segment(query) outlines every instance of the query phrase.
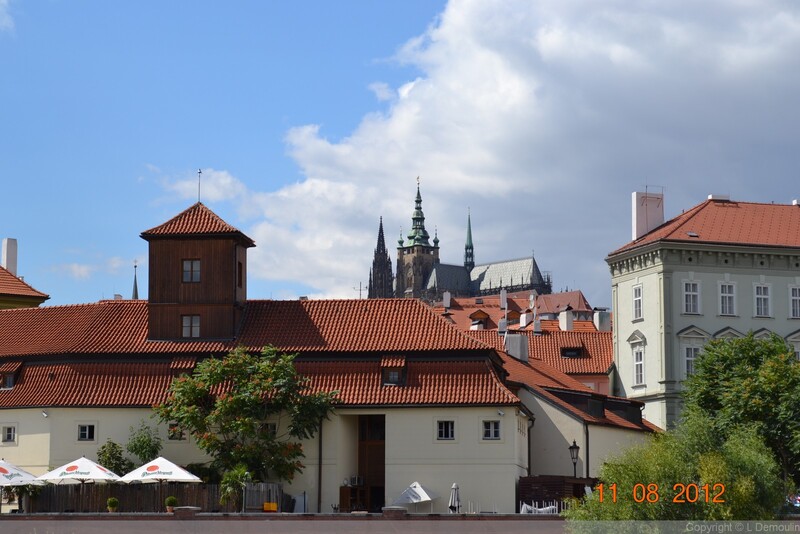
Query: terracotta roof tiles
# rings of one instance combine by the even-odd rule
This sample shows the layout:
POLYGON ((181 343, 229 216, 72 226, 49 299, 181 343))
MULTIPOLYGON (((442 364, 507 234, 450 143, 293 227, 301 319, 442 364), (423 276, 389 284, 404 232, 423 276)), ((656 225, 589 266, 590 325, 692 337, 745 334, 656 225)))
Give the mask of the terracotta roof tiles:
POLYGON ((32 297, 36 299, 45 300, 49 298, 49 296, 35 289, 20 278, 14 275, 2 266, 0 266, 0 295, 4 295, 20 297, 32 297))
POLYGON ((753 203, 710 199, 698 205, 670 220, 643 236, 610 253, 609 257, 659 241, 681 243, 693 243, 800 248, 800 205, 771 204, 753 203))
POLYGON ((188 236, 227 235, 241 239, 246 246, 251 247, 255 245, 252 240, 237 229, 226 222, 200 202, 198 202, 163 224, 142 232, 141 237, 147 240, 155 238, 179 236, 188 236))

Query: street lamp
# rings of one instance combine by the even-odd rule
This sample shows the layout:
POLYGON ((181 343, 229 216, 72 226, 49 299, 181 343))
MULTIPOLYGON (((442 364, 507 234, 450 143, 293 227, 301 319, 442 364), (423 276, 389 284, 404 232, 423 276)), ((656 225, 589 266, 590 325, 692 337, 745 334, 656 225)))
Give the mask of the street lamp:
POLYGON ((574 473, 574 478, 577 478, 577 463, 579 451, 580 447, 577 444, 575 440, 573 440, 573 444, 568 447, 572 461, 573 465, 574 473))

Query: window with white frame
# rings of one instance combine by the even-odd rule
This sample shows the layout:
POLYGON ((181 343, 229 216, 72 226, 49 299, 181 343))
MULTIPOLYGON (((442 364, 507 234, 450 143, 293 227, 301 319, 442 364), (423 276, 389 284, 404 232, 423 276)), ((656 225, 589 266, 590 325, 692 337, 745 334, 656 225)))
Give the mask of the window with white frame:
POLYGON ((500 440, 500 420, 484 420, 483 423, 483 440, 500 440))
POLYGON ((790 318, 800 318, 800 287, 794 286, 790 286, 789 290, 790 292, 789 296, 790 300, 790 318))
POLYGON ((16 443, 16 426, 12 425, 3 425, 2 428, 2 443, 7 444, 16 443))
POLYGON ((95 424, 78 424, 78 441, 95 441, 95 424))
POLYGON ((633 320, 639 320, 643 318, 643 310, 642 306, 643 302, 642 297, 642 285, 641 284, 633 286, 633 320))
POLYGON ((684 370, 686 378, 694 373, 694 369, 695 361, 699 355, 701 349, 697 346, 684 346, 685 364, 684 370))
POLYGON ((633 364, 633 382, 634 386, 644 384, 644 346, 641 344, 636 344, 632 346, 633 364))
POLYGON ((437 422, 437 440, 455 440, 455 430, 454 432, 455 422, 452 420, 442 420, 437 422))
POLYGON ((766 284, 756 284, 754 288, 755 317, 771 317, 770 285, 766 284))
POLYGON ((719 311, 720 315, 727 316, 736 316, 735 285, 736 284, 729 282, 721 282, 719 285, 719 305, 720 303, 719 311))
POLYGON ((700 314, 700 283, 697 281, 684 281, 683 284, 684 306, 683 311, 686 314, 700 314))

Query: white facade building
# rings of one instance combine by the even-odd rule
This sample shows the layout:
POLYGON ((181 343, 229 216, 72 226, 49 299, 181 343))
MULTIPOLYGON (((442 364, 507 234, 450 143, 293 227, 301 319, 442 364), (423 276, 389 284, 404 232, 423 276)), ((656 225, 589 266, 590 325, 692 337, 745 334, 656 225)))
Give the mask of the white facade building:
POLYGON ((658 194, 633 193, 633 241, 610 254, 606 259, 611 271, 614 318, 614 359, 618 372, 615 393, 646 403, 644 417, 663 428, 672 425, 680 415, 682 383, 692 371, 694 361, 711 338, 738 337, 752 331, 758 336, 781 335, 800 352, 800 208, 796 201, 790 205, 748 203, 731 201, 725 197, 711 196, 705 201, 663 224, 663 196, 658 194))

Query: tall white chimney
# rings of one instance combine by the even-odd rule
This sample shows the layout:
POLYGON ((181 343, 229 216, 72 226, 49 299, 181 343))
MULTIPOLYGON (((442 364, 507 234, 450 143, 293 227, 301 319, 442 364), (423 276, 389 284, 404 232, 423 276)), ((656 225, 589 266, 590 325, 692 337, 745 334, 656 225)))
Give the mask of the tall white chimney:
POLYGON ((18 249, 17 240, 13 238, 4 238, 2 242, 2 256, 0 259, 0 265, 10 272, 12 275, 17 276, 17 267, 18 249))
POLYGON ((632 195, 632 240, 635 240, 649 232, 660 225, 664 223, 664 216, 663 193, 635 192, 632 195))
POLYGON ((573 330, 573 316, 572 309, 569 305, 565 309, 560 312, 558 316, 559 322, 559 326, 560 330, 565 331, 569 331, 573 330))

